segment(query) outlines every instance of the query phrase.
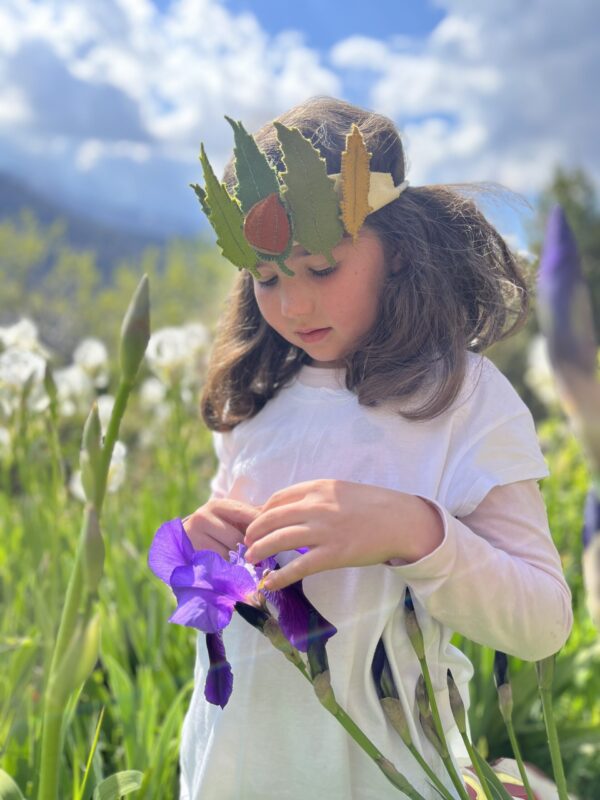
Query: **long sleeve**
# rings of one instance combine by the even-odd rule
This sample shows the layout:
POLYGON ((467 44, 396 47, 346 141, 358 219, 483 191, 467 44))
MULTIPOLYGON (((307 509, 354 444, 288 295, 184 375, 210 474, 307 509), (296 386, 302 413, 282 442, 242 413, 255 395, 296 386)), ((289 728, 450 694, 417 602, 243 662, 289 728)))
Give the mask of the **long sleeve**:
POLYGON ((473 512, 461 519, 454 518, 438 503, 426 498, 439 512, 444 524, 444 540, 432 553, 414 563, 393 567, 411 588, 420 602, 435 619, 475 641, 527 660, 538 660, 559 650, 566 640, 572 625, 571 596, 563 575, 559 555, 550 535, 545 506, 536 480, 525 480, 493 487, 473 512))

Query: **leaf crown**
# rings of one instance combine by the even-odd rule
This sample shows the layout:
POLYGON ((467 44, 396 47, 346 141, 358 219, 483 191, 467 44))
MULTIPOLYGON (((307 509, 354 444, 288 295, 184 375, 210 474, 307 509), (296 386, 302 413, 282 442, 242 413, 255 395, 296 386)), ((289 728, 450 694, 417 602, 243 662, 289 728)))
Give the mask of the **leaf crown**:
POLYGON ((234 154, 237 183, 232 196, 217 178, 202 145, 200 156, 205 185, 191 184, 216 234, 223 256, 240 269, 247 269, 258 278, 257 265, 266 260, 275 261, 284 274, 293 275, 285 263, 295 242, 312 254, 323 254, 330 264, 334 263, 332 251, 345 234, 356 237, 367 216, 397 198, 408 184, 407 180, 395 187, 391 174, 369 171, 370 156, 359 128, 355 124, 347 136, 341 159, 341 173, 328 176, 326 163, 312 143, 296 127, 290 128, 278 122, 273 122, 282 151, 285 169, 278 172, 240 122, 226 117, 234 132, 234 154))

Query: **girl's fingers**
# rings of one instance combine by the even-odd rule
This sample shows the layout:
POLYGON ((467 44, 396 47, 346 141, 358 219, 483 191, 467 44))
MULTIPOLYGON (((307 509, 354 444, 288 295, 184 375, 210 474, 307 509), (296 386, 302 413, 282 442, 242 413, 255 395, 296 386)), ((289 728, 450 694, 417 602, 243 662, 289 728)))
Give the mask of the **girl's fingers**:
POLYGON ((237 501, 225 499, 209 501, 208 505, 212 514, 220 518, 225 520, 243 532, 246 528, 261 512, 261 508, 237 501))
POLYGON ((272 570, 264 580, 264 588, 268 590, 279 590, 312 574, 322 571, 327 568, 322 563, 322 557, 318 550, 313 550, 296 558, 280 569, 272 570))
POLYGON ((302 509, 297 503, 291 503, 264 511, 252 522, 248 526, 245 532, 244 541, 249 547, 255 542, 277 530, 294 526, 306 521, 306 509, 302 509))
POLYGON ((226 556, 230 550, 235 550, 237 546, 243 539, 243 534, 240 530, 224 520, 212 515, 203 514, 202 516, 192 515, 184 524, 184 528, 195 550, 204 549, 214 549, 210 544, 211 540, 216 542, 225 550, 226 556))
POLYGON ((297 548, 310 546, 314 544, 310 539, 310 532, 305 526, 292 526, 275 530, 254 543, 245 553, 245 559, 251 563, 255 563, 285 550, 293 550, 297 548))

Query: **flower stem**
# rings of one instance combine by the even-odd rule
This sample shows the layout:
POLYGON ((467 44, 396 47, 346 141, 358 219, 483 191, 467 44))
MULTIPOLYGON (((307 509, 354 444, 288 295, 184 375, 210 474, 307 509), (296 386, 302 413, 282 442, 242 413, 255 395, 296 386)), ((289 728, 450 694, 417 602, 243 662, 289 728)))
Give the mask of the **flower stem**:
POLYGON ((520 775, 524 785, 527 795, 527 800, 535 800, 535 796, 531 787, 527 773, 524 764, 512 721, 510 719, 505 721, 506 726, 513 753, 518 766, 520 775))
POLYGON ((433 686, 426 658, 424 656, 419 658, 421 668, 424 679, 433 719, 436 732, 441 742, 444 743, 447 754, 441 756, 449 776, 459 795, 462 800, 470 800, 464 782, 456 770, 455 766, 446 744, 445 734, 443 728, 439 711, 435 697, 433 686))
MULTIPOLYGON (((423 796, 411 786, 409 782, 379 750, 334 698, 332 704, 323 704, 367 755, 374 761, 390 782, 412 800, 424 800, 423 796)), ((288 658, 314 687, 314 683, 300 657, 300 662, 292 658, 288 658)))
POLYGON ((552 700, 552 693, 551 689, 545 689, 540 687, 540 693, 545 725, 552 763, 555 782, 557 787, 559 800, 569 800, 568 796, 568 792, 560 750, 559 740, 553 711, 552 700))
POLYGON ((412 755, 443 797, 447 800, 453 800, 452 796, 449 791, 432 769, 415 746, 412 743, 408 748, 412 755))
POLYGON ((110 463, 115 443, 117 439, 121 421, 125 411, 129 396, 133 387, 133 383, 122 378, 118 387, 112 412, 103 445, 99 473, 97 478, 94 503, 99 515, 103 504, 106 488, 110 463))
POLYGON ((482 771, 479 762, 478 755, 475 750, 467 735, 461 732, 461 735, 471 761, 471 764, 478 778, 483 791, 487 800, 495 800, 485 776, 482 771))

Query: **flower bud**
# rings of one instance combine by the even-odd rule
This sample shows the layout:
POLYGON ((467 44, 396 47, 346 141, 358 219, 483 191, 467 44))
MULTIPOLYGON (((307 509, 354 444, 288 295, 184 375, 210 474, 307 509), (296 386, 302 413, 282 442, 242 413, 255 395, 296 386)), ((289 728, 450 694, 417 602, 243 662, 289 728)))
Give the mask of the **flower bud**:
POLYGON ((98 484, 99 474, 101 468, 102 450, 102 435, 97 403, 94 402, 84 425, 80 455, 81 478, 86 498, 92 504, 95 500, 96 488, 98 484))
POLYGON ((404 709, 400 700, 392 697, 384 697, 380 699, 381 705, 390 723, 408 747, 412 746, 412 741, 406 715, 404 709))
POLYGON ((328 669, 316 675, 313 679, 313 687, 316 695, 320 702, 330 713, 335 714, 337 710, 338 706, 331 684, 329 671, 328 669))
POLYGON ((422 633, 417 618, 411 594, 408 586, 405 593, 404 612, 406 629, 413 648, 417 656, 421 661, 425 656, 424 643, 422 633))
POLYGON ((150 316, 149 283, 147 275, 144 275, 139 283, 124 317, 121 330, 120 351, 120 367, 123 380, 131 383, 135 378, 146 349, 150 336, 150 316))
POLYGON ((427 693, 424 677, 420 675, 417 681, 415 692, 416 701, 419 712, 419 718, 421 726, 426 737, 442 758, 448 758, 448 751, 445 745, 440 739, 436 731, 427 693))
POLYGON ((467 732, 465 709, 462 698, 453 677, 450 668, 447 671, 447 681, 449 696, 450 707, 458 729, 461 734, 466 734, 467 732))
POLYGON ((97 612, 92 618, 86 621, 82 619, 78 620, 71 639, 56 671, 49 682, 48 690, 52 701, 61 706, 75 690, 89 677, 98 659, 100 639, 100 618, 97 612))

